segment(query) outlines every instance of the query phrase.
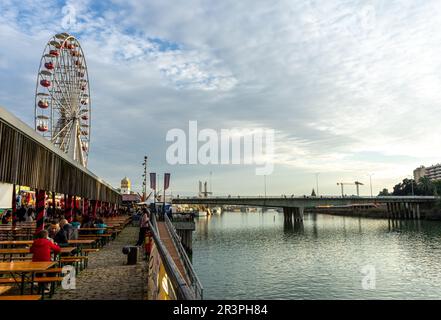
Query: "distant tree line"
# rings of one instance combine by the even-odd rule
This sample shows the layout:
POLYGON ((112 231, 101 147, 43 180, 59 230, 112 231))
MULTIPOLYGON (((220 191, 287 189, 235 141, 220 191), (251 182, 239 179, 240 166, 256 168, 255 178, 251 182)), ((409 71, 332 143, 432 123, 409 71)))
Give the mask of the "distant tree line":
POLYGON ((414 179, 405 179, 401 182, 397 184, 393 187, 393 191, 391 194, 386 188, 382 190, 379 194, 379 196, 409 196, 413 195, 420 196, 426 196, 441 195, 441 180, 432 181, 427 177, 421 177, 417 183, 416 183, 414 179))

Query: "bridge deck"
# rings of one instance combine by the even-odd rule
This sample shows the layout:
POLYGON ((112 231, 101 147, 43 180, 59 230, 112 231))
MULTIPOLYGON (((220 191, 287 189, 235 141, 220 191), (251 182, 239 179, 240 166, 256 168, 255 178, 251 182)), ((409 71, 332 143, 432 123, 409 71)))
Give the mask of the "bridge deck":
POLYGON ((181 275, 186 282, 190 285, 190 282, 186 274, 185 269, 178 252, 175 246, 167 228, 164 221, 157 221, 157 225, 159 233, 159 237, 169 253, 177 267, 181 275))

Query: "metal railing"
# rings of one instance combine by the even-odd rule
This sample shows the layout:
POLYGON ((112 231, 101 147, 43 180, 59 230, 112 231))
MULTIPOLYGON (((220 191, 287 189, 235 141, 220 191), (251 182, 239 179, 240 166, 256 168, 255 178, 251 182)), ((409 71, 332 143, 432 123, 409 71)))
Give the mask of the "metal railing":
POLYGON ((165 246, 160 239, 157 225, 156 221, 155 214, 151 214, 151 218, 149 222, 150 228, 152 232, 153 238, 164 266, 167 274, 173 286, 176 290, 177 299, 182 300, 193 300, 198 299, 185 280, 181 275, 177 267, 168 251, 165 246))
POLYGON ((165 224, 172 238, 174 244, 177 250, 181 260, 184 266, 185 271, 190 282, 190 286, 191 286, 195 294, 196 299, 203 299, 203 287, 193 268, 192 264, 183 246, 180 238, 175 228, 170 220, 166 214, 164 216, 165 224))

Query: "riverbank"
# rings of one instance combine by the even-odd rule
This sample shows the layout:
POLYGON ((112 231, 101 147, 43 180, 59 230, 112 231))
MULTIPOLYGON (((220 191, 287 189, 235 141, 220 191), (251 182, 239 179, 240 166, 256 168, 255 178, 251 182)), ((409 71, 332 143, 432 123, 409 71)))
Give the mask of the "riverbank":
MULTIPOLYGON (((357 209, 349 208, 317 208, 305 209, 305 213, 316 213, 343 216, 380 219, 388 219, 389 215, 386 207, 380 207, 376 208, 357 209)), ((441 210, 433 208, 434 209, 421 209, 421 219, 426 220, 441 221, 441 210)))

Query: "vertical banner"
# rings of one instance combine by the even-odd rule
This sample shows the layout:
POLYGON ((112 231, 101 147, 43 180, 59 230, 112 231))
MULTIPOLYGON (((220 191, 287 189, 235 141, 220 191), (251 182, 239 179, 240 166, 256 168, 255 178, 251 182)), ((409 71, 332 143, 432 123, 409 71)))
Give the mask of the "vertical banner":
POLYGON ((170 180, 170 173, 164 173, 164 191, 168 189, 169 188, 170 180))
POLYGON ((72 201, 73 199, 71 195, 68 195, 67 197, 67 201, 65 205, 65 219, 70 223, 72 220, 72 201))
POLYGON ((45 208, 45 202, 46 194, 44 190, 40 190, 36 191, 36 227, 35 234, 37 234, 44 229, 45 208))
POLYGON ((52 192, 52 215, 55 216, 56 214, 56 196, 55 192, 52 192))
POLYGON ((154 190, 156 190, 156 173, 150 173, 150 188, 154 190))
POLYGON ((83 198, 83 208, 82 208, 83 210, 82 215, 84 216, 88 216, 89 210, 89 202, 87 198, 83 198))
POLYGON ((97 204, 97 200, 91 200, 91 207, 92 205, 91 215, 94 219, 96 218, 97 204))

